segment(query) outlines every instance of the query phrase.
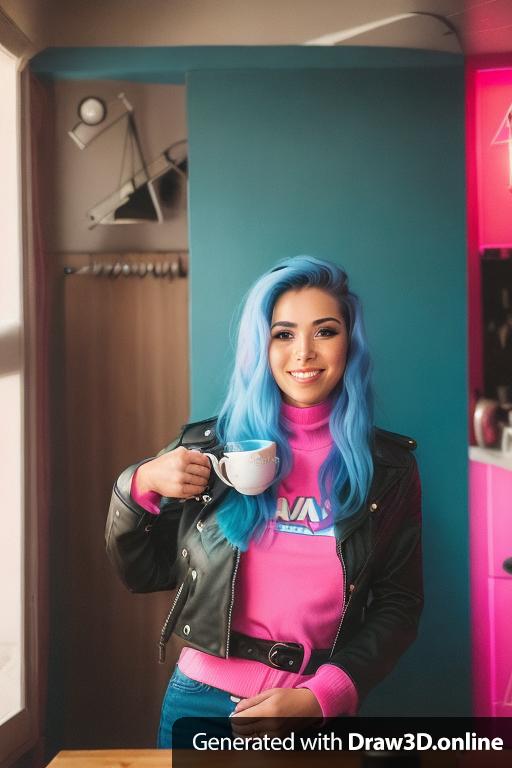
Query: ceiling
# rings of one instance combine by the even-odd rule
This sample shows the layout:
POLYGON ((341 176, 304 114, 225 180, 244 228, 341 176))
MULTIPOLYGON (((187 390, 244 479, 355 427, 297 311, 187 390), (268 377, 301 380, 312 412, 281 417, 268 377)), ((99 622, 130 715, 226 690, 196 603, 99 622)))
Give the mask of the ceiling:
POLYGON ((410 47, 449 51, 463 51, 466 55, 512 51, 512 0, 314 0, 175 0, 35 0, 0 0, 0 7, 35 44, 36 49, 52 46, 105 46, 246 45, 291 45, 316 43, 410 47))
MULTIPOLYGON (((346 44, 377 45, 394 45, 452 51, 462 51, 467 55, 512 51, 512 0, 427 0, 427 2, 418 2, 398 3, 404 8, 396 14, 390 14, 391 19, 390 23, 384 23, 387 15, 384 10, 398 4, 373 2, 366 4, 369 19, 380 24, 354 37, 347 38, 343 35, 332 35, 337 45, 336 37, 346 38, 346 44), (399 18, 408 14, 410 18, 399 18)), ((342 3, 346 7, 351 3, 342 3)))

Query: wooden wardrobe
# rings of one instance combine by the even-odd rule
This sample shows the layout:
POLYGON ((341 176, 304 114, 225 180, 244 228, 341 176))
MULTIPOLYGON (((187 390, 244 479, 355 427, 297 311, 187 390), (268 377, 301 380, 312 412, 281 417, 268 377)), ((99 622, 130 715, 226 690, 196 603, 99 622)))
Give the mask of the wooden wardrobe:
POLYGON ((132 595, 120 582, 105 554, 104 529, 113 482, 122 468, 158 452, 188 419, 188 290, 186 253, 59 255, 58 264, 62 315, 56 321, 54 368, 56 401, 54 408, 60 440, 53 446, 55 462, 55 502, 52 527, 51 650, 49 689, 49 736, 57 748, 154 747, 160 704, 178 648, 171 648, 165 665, 158 664, 157 645, 161 624, 169 607, 170 593, 132 595))

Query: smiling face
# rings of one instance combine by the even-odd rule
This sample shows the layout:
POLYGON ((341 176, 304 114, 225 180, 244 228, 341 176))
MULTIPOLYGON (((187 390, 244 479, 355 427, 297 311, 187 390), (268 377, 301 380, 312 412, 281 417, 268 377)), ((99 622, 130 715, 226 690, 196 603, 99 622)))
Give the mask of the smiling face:
POLYGON ((271 321, 271 338, 269 346, 269 363, 274 378, 281 392, 284 402, 299 407, 306 407, 317 404, 326 399, 341 379, 345 370, 348 346, 348 334, 338 300, 324 289, 312 287, 287 290, 276 300, 271 321))

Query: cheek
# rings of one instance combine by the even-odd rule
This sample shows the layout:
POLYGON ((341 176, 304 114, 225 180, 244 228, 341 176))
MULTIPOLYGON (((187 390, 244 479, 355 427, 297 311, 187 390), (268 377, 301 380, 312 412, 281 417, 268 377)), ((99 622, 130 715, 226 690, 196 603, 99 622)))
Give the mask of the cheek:
POLYGON ((332 353, 331 363, 333 367, 341 377, 345 371, 347 358, 347 347, 345 343, 343 343, 335 350, 333 349, 332 353))
POLYGON ((280 356, 279 351, 272 344, 269 348, 268 358, 270 369, 274 379, 279 375, 279 362, 280 356))

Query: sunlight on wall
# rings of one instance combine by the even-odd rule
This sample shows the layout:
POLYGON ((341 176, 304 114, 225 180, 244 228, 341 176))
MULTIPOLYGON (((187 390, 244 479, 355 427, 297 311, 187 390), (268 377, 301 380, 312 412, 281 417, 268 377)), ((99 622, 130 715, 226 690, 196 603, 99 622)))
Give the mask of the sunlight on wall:
POLYGON ((23 606, 23 583, 22 572, 23 556, 22 539, 23 523, 21 490, 22 448, 22 400, 21 357, 19 353, 21 334, 21 305, 18 162, 17 139, 17 81, 16 60, 0 48, 0 91, 2 95, 2 109, 0 113, 0 166, 2 170, 2 183, 0 187, 0 230, 2 234, 2 247, 0 251, 0 399, 1 406, 0 453, 0 486, 2 490, 2 535, 0 539, 0 604, 2 608, 0 627, 0 723, 5 722, 22 708, 22 673, 21 662, 23 606))

